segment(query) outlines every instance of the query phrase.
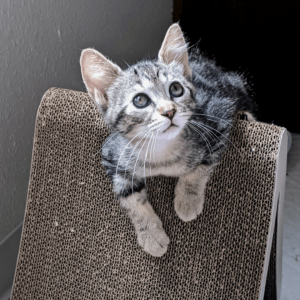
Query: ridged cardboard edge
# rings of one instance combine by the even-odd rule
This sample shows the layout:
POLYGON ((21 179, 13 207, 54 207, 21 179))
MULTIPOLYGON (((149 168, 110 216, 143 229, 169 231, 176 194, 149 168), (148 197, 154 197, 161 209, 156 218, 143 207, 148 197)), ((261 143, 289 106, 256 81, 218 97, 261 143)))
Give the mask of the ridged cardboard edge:
POLYGON ((282 266, 282 243, 283 221, 283 211, 285 191, 286 168, 287 166, 287 145, 288 139, 287 130, 283 128, 279 144, 279 149, 277 158, 276 163, 276 167, 275 184, 273 196, 273 203, 270 222, 269 228, 269 232, 267 242, 267 246, 265 256, 264 266, 261 283, 260 287, 259 300, 263 300, 264 298, 265 288, 268 271, 273 236, 277 210, 278 207, 277 241, 276 250, 276 279, 277 299, 280 299, 281 288, 282 266))

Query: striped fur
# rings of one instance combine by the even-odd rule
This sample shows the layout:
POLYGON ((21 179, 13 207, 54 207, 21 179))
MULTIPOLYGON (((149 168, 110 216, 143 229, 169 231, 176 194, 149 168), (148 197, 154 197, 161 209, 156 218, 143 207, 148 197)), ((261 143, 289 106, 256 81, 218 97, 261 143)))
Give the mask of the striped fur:
POLYGON ((248 94, 246 81, 238 73, 224 71, 206 58, 196 48, 188 54, 186 42, 178 24, 174 24, 168 30, 157 59, 140 61, 124 70, 120 70, 117 66, 95 50, 89 49, 83 51, 81 59, 82 75, 90 96, 95 100, 112 132, 102 150, 102 162, 113 182, 114 191, 119 197, 121 206, 126 209, 135 227, 139 244, 151 255, 160 256, 166 252, 169 240, 163 229, 162 225, 147 199, 145 181, 148 176, 164 175, 180 177, 175 192, 174 206, 179 217, 184 221, 191 221, 202 211, 205 187, 211 173, 220 160, 228 145, 230 129, 236 112, 246 111, 250 119, 254 121, 253 114, 254 105, 248 94), (139 94, 146 94, 151 100, 151 104, 142 109, 136 107, 132 101, 139 94), (175 81, 183 87, 183 96, 177 97, 170 93, 170 87, 175 81), (167 116, 176 111, 172 120, 167 116))

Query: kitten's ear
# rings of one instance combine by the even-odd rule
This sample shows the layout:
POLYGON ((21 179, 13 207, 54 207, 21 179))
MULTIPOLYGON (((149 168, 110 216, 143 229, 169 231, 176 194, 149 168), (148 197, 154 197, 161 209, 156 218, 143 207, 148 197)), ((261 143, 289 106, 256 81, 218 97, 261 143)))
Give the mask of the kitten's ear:
POLYGON ((108 106, 108 102, 107 91, 116 78, 121 74, 122 70, 115 64, 109 60, 100 53, 93 49, 89 48, 82 51, 80 61, 82 77, 88 92, 92 99, 96 102, 97 105, 101 110, 104 115, 108 106))
POLYGON ((188 45, 185 41, 184 36, 179 25, 176 23, 171 25, 167 32, 162 45, 159 52, 158 57, 160 61, 166 64, 170 64, 174 61, 176 61, 184 66, 185 74, 186 77, 191 77, 191 70, 189 64, 187 48, 188 45))

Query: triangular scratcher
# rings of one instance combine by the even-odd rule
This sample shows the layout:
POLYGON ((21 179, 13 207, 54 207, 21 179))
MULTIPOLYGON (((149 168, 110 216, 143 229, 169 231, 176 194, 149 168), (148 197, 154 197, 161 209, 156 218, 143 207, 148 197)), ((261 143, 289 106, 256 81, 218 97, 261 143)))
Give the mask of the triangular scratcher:
MULTIPOLYGON (((146 253, 138 246, 132 224, 119 207, 111 188, 111 184, 102 165, 99 150, 109 131, 103 122, 95 105, 86 93, 54 88, 47 91, 43 98, 37 115, 31 171, 25 218, 12 295, 12 300, 37 299, 200 299, 263 299, 273 235, 276 213, 278 209, 277 246, 273 247, 276 255, 272 259, 280 263, 282 208, 284 190, 286 155, 286 129, 277 126, 241 120, 236 120, 230 138, 235 147, 230 144, 220 164, 215 171, 207 187, 204 211, 196 220, 186 223, 179 219, 174 210, 173 201, 176 178, 160 177, 147 180, 150 202, 160 218, 171 241, 167 252, 163 257, 155 258, 146 253)), ((277 275, 277 283, 277 293, 280 288, 280 280, 277 275)))

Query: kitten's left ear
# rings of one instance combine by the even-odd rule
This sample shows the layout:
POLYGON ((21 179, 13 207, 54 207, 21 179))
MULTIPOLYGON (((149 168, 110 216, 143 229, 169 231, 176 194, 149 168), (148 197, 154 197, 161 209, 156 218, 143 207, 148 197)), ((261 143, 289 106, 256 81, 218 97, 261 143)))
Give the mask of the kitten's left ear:
POLYGON ((94 49, 89 48, 82 51, 80 61, 82 77, 88 92, 91 97, 96 103, 100 110, 104 116, 109 105, 108 100, 107 92, 109 88, 113 83, 117 77, 121 74, 122 70, 115 64, 105 57, 100 53, 94 49))
POLYGON ((191 69, 189 65, 189 62, 187 48, 188 45, 185 41, 183 34, 179 25, 176 23, 171 25, 167 32, 162 45, 159 51, 158 57, 160 61, 166 64, 170 64, 175 61, 183 65, 184 69, 184 75, 187 77, 191 77, 191 69))

